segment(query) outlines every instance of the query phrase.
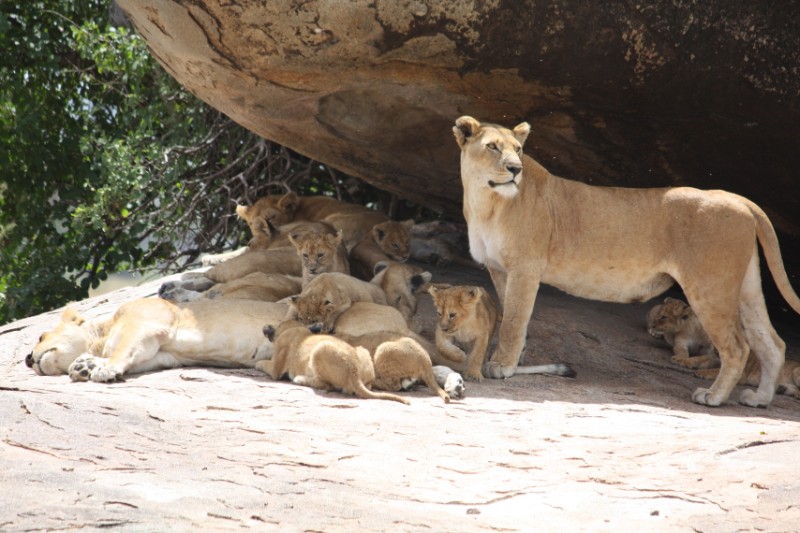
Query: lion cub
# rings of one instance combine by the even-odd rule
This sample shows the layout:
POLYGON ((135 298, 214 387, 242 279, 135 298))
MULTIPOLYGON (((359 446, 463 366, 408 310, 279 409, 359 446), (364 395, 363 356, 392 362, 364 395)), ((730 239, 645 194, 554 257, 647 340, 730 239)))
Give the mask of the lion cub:
POLYGON ((284 320, 276 328, 270 325, 264 328, 264 333, 274 345, 274 351, 271 359, 257 362, 254 366, 277 380, 287 375, 293 383, 323 390, 336 390, 362 398, 390 400, 408 404, 408 400, 395 394, 374 392, 369 389, 375 378, 375 370, 369 352, 363 348, 356 348, 342 340, 332 336, 315 334, 310 328, 296 320, 284 320))
POLYGON ((370 302, 383 305, 387 304, 385 295, 380 287, 345 274, 332 272, 320 274, 309 282, 300 294, 291 297, 290 303, 295 313, 292 317, 299 317, 307 324, 322 322, 323 332, 331 332, 338 317, 352 306, 353 302, 370 302))
POLYGON ((375 267, 375 274, 370 283, 379 286, 385 294, 388 305, 394 307, 399 310, 411 330, 419 332, 421 327, 416 318, 417 304, 417 295, 430 281, 433 274, 416 266, 402 263, 379 261, 375 267))
MULTIPOLYGON (((493 300, 486 290, 478 286, 452 286, 445 284, 435 284, 428 287, 438 313, 438 320, 435 339, 437 349, 442 356, 456 363, 467 363, 465 378, 481 382, 483 377, 482 370, 489 342, 494 334, 499 316, 498 310, 493 300), (469 356, 464 352, 464 348, 470 348, 469 356)), ((566 377, 575 377, 577 373, 566 363, 548 363, 546 364, 517 367, 516 374, 551 374, 566 377)))
MULTIPOLYGON (((356 336, 340 334, 335 335, 353 346, 365 348, 371 354, 376 376, 372 386, 377 389, 391 391, 406 390, 418 381, 421 381, 448 404, 451 398, 450 394, 441 388, 435 375, 429 354, 422 345, 413 338, 404 334, 384 331, 378 331, 373 333, 356 336)), ((459 397, 463 390, 463 386, 461 391, 455 391, 459 397)))
POLYGON ((694 369, 706 369, 720 366, 720 360, 711 341, 696 315, 689 305, 678 299, 667 297, 664 302, 651 308, 646 317, 648 333, 652 336, 663 340, 673 347, 673 354, 671 361, 678 365, 694 369))
POLYGON ((289 240, 297 251, 302 263, 302 272, 303 286, 307 285, 311 280, 323 273, 336 272, 346 274, 350 273, 349 263, 346 250, 342 240, 342 232, 340 230, 335 234, 312 232, 297 235, 289 234, 289 240))
POLYGON ((390 261, 405 262, 410 255, 410 231, 415 221, 410 219, 403 222, 387 221, 376 224, 372 227, 371 231, 362 237, 350 252, 351 268, 354 276, 367 280, 373 278, 375 267, 381 261, 390 261))
MULTIPOLYGON (((682 301, 672 298, 666 298, 663 304, 654 306, 646 315, 648 331, 654 338, 662 338, 675 349, 671 360, 677 364, 699 370, 694 374, 705 379, 716 379, 719 372, 720 360, 707 334, 689 305, 682 301), (697 356, 689 356, 693 352, 706 354, 697 356)), ((777 393, 788 395, 800 399, 800 362, 786 359, 780 373, 776 389, 777 393)), ((751 353, 738 384, 743 385, 756 386, 760 383, 761 369, 758 358, 751 353)))
POLYGON ((499 315, 496 305, 486 290, 478 286, 451 286, 438 284, 429 286, 428 291, 431 295, 437 311, 438 321, 435 336, 436 347, 443 356, 457 363, 467 362, 466 379, 479 381, 483 379, 481 370, 489 343, 495 331, 499 315), (468 355, 464 352, 467 347, 470 351, 468 355))

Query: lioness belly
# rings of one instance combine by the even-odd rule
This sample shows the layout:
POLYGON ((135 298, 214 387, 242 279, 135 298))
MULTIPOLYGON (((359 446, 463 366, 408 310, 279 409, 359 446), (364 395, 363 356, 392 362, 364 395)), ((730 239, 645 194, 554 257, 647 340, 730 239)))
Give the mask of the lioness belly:
POLYGON ((553 268, 549 265, 542 279, 543 283, 556 287, 572 295, 589 299, 613 302, 628 303, 645 301, 662 293, 674 284, 674 280, 668 275, 663 273, 650 271, 633 271, 614 268, 599 269, 561 268, 553 268))

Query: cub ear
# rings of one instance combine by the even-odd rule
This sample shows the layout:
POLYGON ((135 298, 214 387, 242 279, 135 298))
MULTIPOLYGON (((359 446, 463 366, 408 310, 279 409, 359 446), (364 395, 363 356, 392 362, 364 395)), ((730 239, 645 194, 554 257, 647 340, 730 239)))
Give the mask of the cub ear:
POLYGON ((73 307, 67 307, 63 312, 61 316, 61 321, 69 323, 73 323, 78 326, 82 325, 86 320, 81 316, 78 313, 73 307))
POLYGON ((293 192, 289 192, 279 199, 277 203, 277 207, 285 213, 290 216, 294 215, 299 205, 299 199, 297 195, 293 192))
POLYGON ((677 299, 670 297, 666 297, 663 303, 668 303, 681 301, 677 299))
POLYGON ((376 242, 382 242, 385 238, 386 235, 384 230, 378 227, 374 227, 372 231, 374 238, 376 242))
POLYGON ((523 146, 530 132, 530 126, 527 122, 523 122, 518 125, 512 130, 515 137, 518 142, 523 146))
POLYGON ((463 150, 468 140, 476 134, 480 128, 480 124, 477 120, 470 116, 462 116, 456 120, 455 125, 453 128, 453 132, 459 147, 463 150))
POLYGON ((340 245, 343 241, 343 230, 340 228, 341 229, 337 230, 336 234, 331 236, 330 239, 334 246, 336 246, 340 245))
POLYGON ((480 299, 480 294, 479 289, 475 287, 472 287, 466 292, 464 301, 467 303, 471 303, 475 302, 480 299))
POLYGON ((271 342, 274 342, 275 328, 271 325, 266 325, 262 330, 263 335, 271 342))
POLYGON ((402 221, 402 225, 406 230, 410 230, 415 224, 415 222, 413 219, 409 219, 403 222, 402 221))
POLYGON ((373 275, 376 275, 389 267, 389 263, 385 261, 378 261, 375 265, 373 271, 373 275))
POLYGON ((423 287, 425 284, 429 283, 432 277, 431 273, 427 271, 422 272, 411 277, 411 287, 413 291, 416 291, 423 287))
POLYGON ((242 205, 237 205, 235 209, 235 211, 238 217, 246 221, 249 221, 249 210, 252 209, 248 206, 242 205))

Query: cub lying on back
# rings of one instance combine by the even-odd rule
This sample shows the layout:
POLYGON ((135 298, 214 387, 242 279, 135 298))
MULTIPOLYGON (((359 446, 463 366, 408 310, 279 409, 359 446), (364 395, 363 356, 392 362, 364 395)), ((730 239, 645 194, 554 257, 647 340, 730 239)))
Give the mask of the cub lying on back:
POLYGON ((285 320, 276 327, 269 325, 264 328, 264 333, 274 345, 273 359, 260 361, 254 366, 277 380, 286 375, 296 384, 324 390, 336 390, 362 398, 391 400, 407 404, 409 400, 393 394, 374 392, 369 389, 375 378, 375 372, 370 355, 364 348, 356 348, 335 337, 315 334, 305 325, 295 320, 285 320))
POLYGON ((421 327, 416 318, 417 304, 417 294, 430 282, 432 274, 419 267, 405 263, 387 262, 381 261, 375 267, 375 274, 370 283, 379 286, 385 294, 388 305, 394 307, 399 310, 411 330, 419 332, 421 327))
MULTIPOLYGON (((496 305, 485 289, 477 286, 451 286, 444 284, 434 284, 427 287, 436 307, 438 318, 436 333, 436 347, 443 356, 457 363, 468 362, 465 378, 478 381, 483 380, 482 368, 489 343, 495 331, 499 315, 496 305), (471 350, 468 356, 463 349, 471 350)), ((559 363, 516 368, 518 373, 532 374, 545 373, 574 377, 575 373, 568 365, 559 363)))
MULTIPOLYGON (((653 307, 647 314, 648 333, 657 338, 662 338, 676 348, 672 361, 682 366, 698 369, 697 376, 707 379, 716 379, 719 372, 720 361, 707 334, 689 305, 677 299, 666 298, 664 303, 653 307), (706 355, 691 357, 687 354, 696 348, 706 355)), ((800 362, 786 359, 781 370, 776 388, 777 393, 800 398, 800 362)), ((743 385, 758 386, 761 375, 761 369, 758 358, 751 353, 738 384, 743 385)))
POLYGON ((668 297, 662 303, 651 308, 646 317, 648 332, 651 336, 665 340, 673 349, 672 362, 681 366, 696 369, 717 367, 721 364, 719 357, 715 350, 712 342, 703 328, 698 318, 689 305, 680 300, 668 297))

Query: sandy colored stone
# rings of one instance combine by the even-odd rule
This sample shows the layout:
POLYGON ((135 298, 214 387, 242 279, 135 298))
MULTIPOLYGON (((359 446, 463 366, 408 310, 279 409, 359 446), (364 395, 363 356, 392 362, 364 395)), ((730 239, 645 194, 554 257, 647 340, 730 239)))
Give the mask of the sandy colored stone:
MULTIPOLYGON (((800 436, 800 402, 780 395, 768 410, 756 410, 732 403, 713 410, 690 403, 691 390, 705 383, 669 363, 669 350, 644 331, 644 314, 650 305, 616 305, 585 301, 545 288, 537 301, 526 350, 526 362, 557 360, 572 363, 579 375, 574 379, 530 375, 469 385, 466 399, 446 405, 423 387, 409 394, 411 405, 358 399, 273 381, 256 371, 184 368, 135 376, 116 384, 71 383, 67 377, 37 377, 22 361, 41 333, 57 321, 58 311, 1 326, 0 330, 0 530, 233 531, 691 531, 795 531, 800 520, 800 483, 795 466, 800 436)), ((78 306, 88 317, 111 313, 123 301, 156 293, 158 282, 81 301, 78 306)), ((487 277, 479 271, 432 269, 435 281, 487 284, 487 277)), ((421 303, 426 335, 430 335, 435 316, 428 296, 421 303)), ((791 356, 798 357, 798 335, 785 335, 791 356)))

